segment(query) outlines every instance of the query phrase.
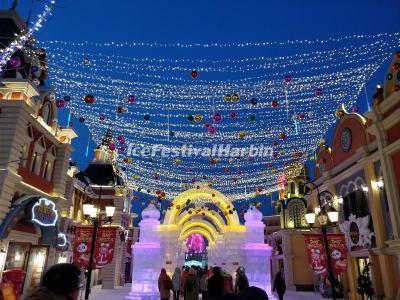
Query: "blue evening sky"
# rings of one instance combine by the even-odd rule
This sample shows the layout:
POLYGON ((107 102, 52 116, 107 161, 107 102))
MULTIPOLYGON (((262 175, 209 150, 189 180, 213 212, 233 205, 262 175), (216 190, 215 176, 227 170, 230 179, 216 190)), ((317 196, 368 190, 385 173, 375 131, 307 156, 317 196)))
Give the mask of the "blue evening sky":
MULTIPOLYGON (((66 8, 57 8, 37 36, 38 40, 103 41, 134 41, 157 42, 197 42, 201 43, 216 42, 274 41, 304 39, 321 39, 350 35, 400 31, 400 2, 396 0, 339 0, 331 1, 309 0, 305 1, 293 0, 249 0, 245 1, 231 0, 204 0, 200 1, 150 0, 131 1, 127 0, 58 0, 58 5, 66 8)), ((91 150, 88 157, 84 155, 87 142, 88 132, 84 125, 75 122, 79 137, 74 143, 76 151, 73 157, 83 169, 91 159, 91 150)), ((387 67, 387 62, 366 85, 370 99, 377 84, 382 84, 387 67)), ((30 0, 21 0, 19 9, 24 19, 31 2, 30 0)), ((363 93, 358 101, 362 113, 366 110, 365 97, 363 93)), ((66 113, 60 115, 60 124, 66 125, 66 113)), ((7 7, 11 1, 0 1, 0 7, 7 7)), ((46 0, 35 1, 38 10, 46 0)), ((166 57, 174 48, 164 48, 166 57)), ((202 54, 197 49, 191 53, 195 57, 202 54)), ((270 208, 264 206, 264 212, 267 213, 270 208)), ((312 50, 317 50, 319 45, 315 45, 312 50)))

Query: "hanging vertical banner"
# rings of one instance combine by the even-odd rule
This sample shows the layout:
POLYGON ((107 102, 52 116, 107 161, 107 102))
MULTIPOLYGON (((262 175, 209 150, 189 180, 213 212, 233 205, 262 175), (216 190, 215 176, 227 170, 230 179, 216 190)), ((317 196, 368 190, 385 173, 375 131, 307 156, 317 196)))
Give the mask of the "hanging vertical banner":
POLYGON ((328 234, 327 238, 328 242, 329 252, 330 252, 331 262, 332 269, 334 273, 338 274, 342 272, 346 272, 347 268, 347 249, 345 241, 345 237, 344 234, 328 234))
POLYGON ((96 245, 94 256, 95 267, 100 269, 111 262, 113 258, 116 239, 117 231, 117 227, 99 227, 97 232, 96 245))
POLYGON ((74 263, 86 269, 89 265, 89 261, 91 248, 93 229, 93 227, 76 227, 75 230, 75 238, 73 247, 74 251, 74 263))
POLYGON ((323 236, 320 234, 304 234, 305 243, 306 247, 307 255, 309 264, 312 270, 317 274, 325 274, 327 270, 326 268, 327 266, 326 258, 323 241, 323 236))

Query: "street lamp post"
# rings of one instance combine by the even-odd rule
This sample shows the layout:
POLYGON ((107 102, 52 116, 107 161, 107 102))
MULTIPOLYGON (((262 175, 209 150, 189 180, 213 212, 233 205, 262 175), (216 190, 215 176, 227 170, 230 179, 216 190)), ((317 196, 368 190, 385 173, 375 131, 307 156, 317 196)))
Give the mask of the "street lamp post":
POLYGON ((100 207, 102 192, 102 187, 100 184, 99 188, 98 207, 96 208, 93 204, 89 203, 83 204, 83 212, 85 216, 88 220, 92 221, 93 225, 92 240, 91 245, 91 249, 88 268, 87 271, 87 279, 85 291, 85 299, 89 299, 91 279, 93 269, 95 248, 97 236, 97 231, 98 227, 102 225, 102 223, 110 223, 110 225, 112 221, 112 217, 115 211, 115 206, 106 206, 105 210, 107 218, 102 220, 100 214, 101 207, 100 207))
POLYGON ((331 265, 331 257, 329 249, 328 241, 327 236, 327 227, 336 227, 335 225, 328 225, 329 221, 334 224, 338 221, 338 213, 331 205, 333 201, 333 196, 329 191, 325 191, 321 194, 316 184, 312 182, 308 182, 307 184, 312 184, 317 191, 318 200, 319 206, 319 213, 316 215, 315 212, 308 212, 305 217, 307 221, 310 225, 312 227, 315 222, 315 217, 317 217, 319 224, 320 224, 323 237, 324 247, 327 259, 327 265, 328 277, 331 284, 332 290, 332 299, 337 300, 339 295, 336 292, 336 282, 331 265), (323 199, 325 199, 325 203, 321 203, 323 199))

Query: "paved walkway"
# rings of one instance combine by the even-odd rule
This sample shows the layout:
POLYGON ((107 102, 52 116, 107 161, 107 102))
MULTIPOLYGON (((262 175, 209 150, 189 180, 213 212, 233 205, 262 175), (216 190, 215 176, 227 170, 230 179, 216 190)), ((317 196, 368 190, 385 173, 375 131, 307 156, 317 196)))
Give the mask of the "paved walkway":
MULTIPOLYGON (((126 295, 128 295, 130 288, 129 286, 125 287, 120 287, 113 290, 104 290, 100 288, 95 287, 92 293, 89 298, 91 300, 124 300, 126 295)), ((318 300, 323 299, 319 293, 303 292, 290 292, 285 295, 284 300, 318 300)), ((84 299, 84 296, 82 295, 81 299, 84 299)), ((274 299, 269 299, 272 300, 274 299)))

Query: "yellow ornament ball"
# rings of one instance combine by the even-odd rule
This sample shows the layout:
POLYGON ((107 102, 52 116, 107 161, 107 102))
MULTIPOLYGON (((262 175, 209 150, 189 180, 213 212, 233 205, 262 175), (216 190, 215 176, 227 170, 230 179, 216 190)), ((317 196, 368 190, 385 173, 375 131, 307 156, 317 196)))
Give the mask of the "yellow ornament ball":
POLYGON ((240 131, 237 133, 237 137, 241 139, 245 138, 247 134, 245 131, 240 131))
POLYGON ((174 163, 176 163, 174 164, 178 166, 181 165, 182 161, 182 160, 178 158, 176 159, 175 159, 174 163))
POLYGON ((137 181, 137 179, 138 181, 140 177, 139 176, 139 175, 135 175, 134 174, 133 179, 137 181))
POLYGON ((194 121, 199 122, 203 119, 203 116, 199 114, 196 114, 194 117, 194 121))

